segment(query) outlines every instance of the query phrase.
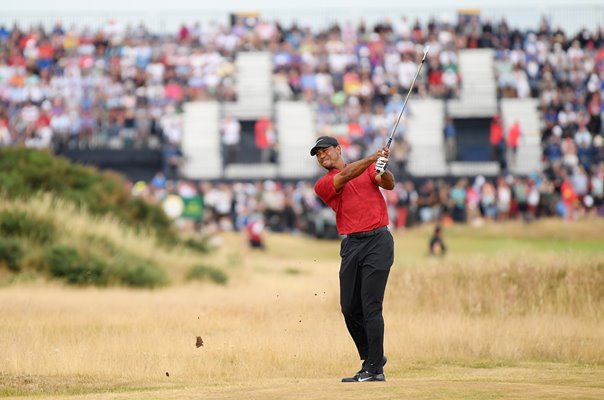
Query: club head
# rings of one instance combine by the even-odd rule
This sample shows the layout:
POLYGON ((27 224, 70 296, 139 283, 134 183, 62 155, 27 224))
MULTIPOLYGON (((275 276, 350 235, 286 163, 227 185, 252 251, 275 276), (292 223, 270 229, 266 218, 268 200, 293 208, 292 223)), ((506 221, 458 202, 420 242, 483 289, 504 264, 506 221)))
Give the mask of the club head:
POLYGON ((424 51, 422 61, 425 60, 426 57, 429 51, 430 46, 426 46, 424 49, 424 51))

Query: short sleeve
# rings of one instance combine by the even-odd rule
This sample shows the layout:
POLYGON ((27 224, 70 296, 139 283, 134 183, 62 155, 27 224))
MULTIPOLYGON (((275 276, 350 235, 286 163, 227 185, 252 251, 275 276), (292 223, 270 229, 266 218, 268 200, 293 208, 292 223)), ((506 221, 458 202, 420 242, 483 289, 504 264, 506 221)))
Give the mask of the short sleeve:
POLYGON ((314 188, 315 192, 319 198, 333 209, 334 207, 334 202, 339 195, 336 191, 334 185, 333 179, 333 175, 329 174, 324 176, 317 181, 314 188))
POLYGON ((366 173, 368 173, 370 178, 373 183, 377 185, 376 179, 377 175, 376 168, 376 163, 372 163, 366 170, 366 173))

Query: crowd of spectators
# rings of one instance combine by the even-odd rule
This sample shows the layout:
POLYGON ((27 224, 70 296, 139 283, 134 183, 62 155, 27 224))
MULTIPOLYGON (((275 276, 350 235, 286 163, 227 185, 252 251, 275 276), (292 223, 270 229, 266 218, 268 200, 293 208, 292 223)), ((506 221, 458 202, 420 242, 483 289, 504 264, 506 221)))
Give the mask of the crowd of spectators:
POLYGON ((537 98, 543 122, 542 134, 543 158, 549 168, 556 168, 560 164, 569 169, 582 168, 589 174, 602 159, 602 124, 603 112, 602 101, 604 90, 604 30, 601 28, 594 32, 584 29, 569 38, 561 28, 552 29, 546 21, 542 21, 537 30, 526 32, 517 32, 503 44, 496 36, 492 43, 496 51, 496 71, 498 89, 502 97, 525 98, 537 98))
MULTIPOLYGON (((341 136, 349 158, 356 158, 388 136, 415 74, 424 46, 429 45, 431 50, 415 87, 420 95, 448 99, 456 96, 463 82, 458 66, 458 50, 468 48, 492 48, 496 50, 496 78, 500 95, 504 97, 539 97, 545 125, 543 135, 544 146, 588 130, 593 136, 601 132, 604 32, 584 30, 569 38, 561 28, 552 29, 545 19, 535 30, 512 29, 503 17, 498 23, 472 18, 451 23, 447 19, 409 22, 405 16, 368 26, 364 22, 339 24, 316 30, 295 24, 285 28, 276 21, 259 20, 250 25, 245 18, 229 26, 218 24, 183 26, 173 34, 156 35, 142 26, 125 26, 114 19, 98 30, 81 27, 65 28, 59 23, 49 30, 39 27, 0 27, 0 119, 2 144, 23 143, 30 146, 55 147, 112 148, 178 146, 182 135, 181 111, 184 102, 203 99, 236 100, 234 59, 238 51, 269 50, 273 57, 273 86, 276 99, 303 99, 317 105, 317 134, 341 136)), ((396 135, 397 142, 405 142, 405 116, 396 135)), ((575 149, 567 150, 578 152, 586 136, 581 134, 575 149)))
MULTIPOLYGON (((466 223, 478 225, 488 221, 522 220, 528 222, 539 218, 552 217, 573 220, 585 218, 604 217, 604 166, 600 165, 595 174, 558 175, 548 171, 528 177, 508 175, 490 179, 479 175, 475 179, 462 178, 452 181, 442 179, 404 180, 396 183, 394 190, 383 192, 388 208, 391 229, 397 230, 424 224, 436 223, 440 225, 455 223, 466 223)), ((174 216, 184 230, 201 230, 208 233, 220 231, 243 231, 250 221, 261 219, 269 230, 276 232, 307 233, 319 236, 337 236, 333 214, 315 195, 312 181, 284 182, 269 180, 252 182, 220 183, 167 180, 163 174, 159 173, 149 184, 140 182, 132 186, 132 192, 166 208, 169 214, 170 197, 176 196, 184 200, 197 198, 200 212, 190 215, 185 212, 174 216)))
MULTIPOLYGON (((459 49, 490 48, 495 50, 496 79, 499 97, 538 98, 543 125, 542 135, 543 159, 547 167, 558 170, 559 163, 571 173, 579 165, 591 176, 593 167, 602 160, 604 69, 604 28, 595 31, 584 29, 570 37, 560 27, 552 28, 544 18, 536 29, 520 30, 509 26, 505 18, 495 23, 488 19, 481 21, 478 17, 460 18, 454 25, 445 19, 411 23, 404 16, 399 19, 385 21, 369 28, 362 21, 357 25, 334 25, 318 32, 295 25, 284 31, 273 31, 283 39, 272 43, 275 97, 279 99, 302 99, 316 104, 319 134, 339 136, 348 159, 356 159, 384 143, 398 115, 426 45, 431 49, 416 85, 418 95, 447 99, 456 97, 463 82, 458 66, 459 49)), ((500 161, 501 170, 507 172, 509 160, 514 163, 522 129, 516 121, 511 127, 500 126, 501 134, 492 141, 495 160, 500 161)), ((403 170, 397 172, 402 175, 411 145, 405 141, 406 114, 395 137, 393 157, 403 170)), ((447 161, 453 161, 455 150, 455 129, 446 129, 447 161)), ((502 125, 496 116, 494 123, 502 125)))
POLYGON ((0 145, 24 145, 29 147, 50 148, 58 152, 68 149, 94 149, 101 148, 118 149, 139 148, 162 149, 167 164, 179 155, 183 131, 182 106, 187 101, 210 99, 233 102, 236 98, 234 56, 244 45, 236 35, 238 30, 211 24, 202 31, 198 25, 189 28, 184 25, 176 35, 155 35, 142 25, 135 27, 123 25, 111 19, 104 27, 95 31, 85 27, 64 28, 59 22, 50 30, 34 26, 26 30, 17 25, 9 29, 0 26, 0 145))
MULTIPOLYGON (((283 40, 272 47, 274 71, 274 90, 276 99, 303 99, 316 105, 318 123, 317 130, 320 135, 338 136, 343 143, 348 158, 355 159, 370 149, 385 142, 402 107, 403 101, 411 86, 426 45, 431 47, 423 69, 413 89, 422 96, 448 99, 457 97, 460 89, 461 77, 458 67, 458 48, 464 47, 464 35, 458 34, 459 27, 454 24, 432 20, 425 25, 417 21, 410 23, 405 16, 393 21, 386 20, 371 27, 362 21, 356 25, 348 23, 341 26, 336 24, 318 32, 294 25, 282 33, 283 40)), ((406 114, 402 120, 396 133, 396 142, 403 148, 409 145, 405 142, 406 114)), ((399 161, 406 162, 405 150, 399 161)))
MULTIPOLYGON (((250 25, 243 19, 230 26, 217 24, 183 26, 175 34, 157 35, 142 26, 125 26, 112 19, 98 31, 83 27, 64 28, 60 23, 48 30, 41 27, 0 27, 0 144, 55 148, 160 148, 173 165, 164 178, 134 190, 156 202, 172 192, 194 193, 203 198, 204 218, 196 223, 240 230, 242 221, 253 214, 264 214, 271 229, 292 231, 309 230, 309 217, 322 209, 307 182, 285 183, 192 184, 178 179, 179 148, 183 130, 181 114, 184 102, 198 100, 236 101, 234 58, 239 51, 269 50, 273 57, 273 85, 275 99, 309 101, 317 108, 318 133, 339 136, 349 160, 360 158, 366 150, 383 145, 398 115, 425 46, 432 48, 414 89, 419 95, 446 99, 455 98, 464 82, 457 65, 459 48, 495 48, 496 79, 500 97, 538 97, 543 121, 543 156, 545 168, 529 178, 505 174, 493 180, 482 178, 452 182, 441 180, 413 181, 404 168, 411 148, 405 139, 406 121, 405 115, 393 142, 391 166, 400 181, 393 192, 385 193, 395 228, 436 220, 471 221, 557 215, 573 219, 585 214, 602 213, 603 151, 604 31, 582 31, 572 37, 543 21, 536 30, 511 29, 504 18, 497 23, 475 18, 455 23, 431 20, 425 24, 402 17, 368 27, 365 23, 334 25, 318 31, 293 24, 287 28, 274 21, 259 20, 250 25)), ((236 162, 240 127, 226 115, 221 129, 227 162, 236 162)), ((271 124, 257 127, 256 144, 263 151, 260 159, 273 161, 270 148, 276 141, 271 124)))

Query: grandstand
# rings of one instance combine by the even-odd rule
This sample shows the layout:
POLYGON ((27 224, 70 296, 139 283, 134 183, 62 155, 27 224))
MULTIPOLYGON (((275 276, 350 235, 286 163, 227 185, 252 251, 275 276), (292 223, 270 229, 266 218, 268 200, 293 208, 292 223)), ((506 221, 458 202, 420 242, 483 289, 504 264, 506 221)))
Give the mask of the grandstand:
MULTIPOLYGON (((456 24, 431 19, 425 26, 418 22, 381 20, 373 26, 333 25, 314 30, 292 24, 289 29, 259 18, 258 14, 231 14, 230 26, 181 26, 176 34, 156 35, 143 26, 127 27, 112 18, 97 30, 67 30, 58 23, 48 30, 41 28, 24 31, 17 24, 12 31, 3 27, 4 99, 12 106, 7 127, 18 132, 4 142, 22 142, 30 146, 51 146, 69 157, 119 169, 135 177, 142 175, 119 160, 136 158, 151 169, 161 163, 161 148, 165 143, 173 149, 163 150, 163 163, 176 154, 182 177, 193 179, 306 179, 317 175, 318 168, 300 157, 303 147, 321 133, 335 134, 351 147, 350 155, 359 155, 385 140, 385 128, 367 123, 378 102, 391 106, 387 116, 390 123, 396 111, 393 93, 405 94, 422 45, 432 44, 428 66, 412 99, 403 134, 411 147, 408 172, 417 177, 496 175, 507 172, 525 175, 543 170, 539 132, 542 116, 538 115, 537 91, 532 93, 533 102, 522 94, 508 94, 497 64, 504 64, 499 53, 515 53, 512 40, 524 40, 521 51, 527 52, 528 35, 508 28, 505 18, 494 24, 489 19, 481 20, 477 10, 461 10, 456 24), (524 129, 514 165, 504 171, 490 156, 487 126, 495 114, 502 114, 505 128, 518 119, 524 129), (256 120, 268 114, 275 122, 280 158, 260 166, 252 132, 256 120), (241 125, 239 159, 226 164, 220 140, 220 121, 228 115, 238 119, 241 125), (456 159, 446 161, 442 131, 445 117, 452 117, 458 130, 456 159), (27 115, 48 117, 52 114, 50 130, 28 125, 27 115), (80 62, 57 72, 55 51, 63 52, 61 61, 80 62), (92 79, 93 89, 87 90, 83 81, 100 72, 102 79, 92 79), (54 116, 56 109, 66 104, 72 115, 54 116), (122 68, 95 65, 109 57, 122 68), (63 93, 43 96, 45 83, 63 93), (88 96, 97 86, 109 83, 107 90, 88 96), (21 63, 28 68, 23 76, 13 70, 21 63), (75 75, 70 88, 65 84, 65 75, 75 75), (80 104, 69 104, 71 94, 82 100, 80 104), (149 56, 159 51, 165 59, 149 56), (73 113, 83 112, 80 121, 73 113), (99 96, 109 100, 95 103, 99 96), (322 100, 330 106, 321 110, 322 100), (153 120, 145 127, 144 118, 153 120)), ((556 38, 541 36, 540 43, 550 49, 556 38)), ((551 27, 543 22, 540 34, 550 34, 551 27)), ((594 32, 594 44, 601 43, 601 32, 594 32)), ((514 60, 527 70, 526 60, 514 60)), ((514 86, 513 77, 504 82, 514 86)))

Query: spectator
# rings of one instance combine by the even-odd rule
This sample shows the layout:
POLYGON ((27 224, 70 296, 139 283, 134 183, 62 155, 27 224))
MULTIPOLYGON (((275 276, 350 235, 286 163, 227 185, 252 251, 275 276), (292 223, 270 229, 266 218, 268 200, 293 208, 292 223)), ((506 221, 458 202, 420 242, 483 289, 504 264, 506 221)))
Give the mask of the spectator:
POLYGON ((507 221, 510 216, 512 197, 512 193, 510 188, 505 178, 501 176, 497 180, 497 217, 498 221, 507 221))
POLYGON ((407 165, 411 148, 407 140, 403 137, 399 136, 395 136, 393 145, 392 150, 392 157, 394 169, 393 169, 397 177, 397 179, 402 180, 408 178, 407 165))
POLYGON ((442 237, 442 227, 437 224, 432 235, 429 242, 429 250, 431 256, 444 256, 447 249, 445 245, 444 241, 442 237))
POLYGON ((527 182, 528 193, 527 194, 527 209, 526 220, 531 221, 537 217, 538 208, 540 203, 540 192, 537 184, 534 180, 530 179, 527 182))
POLYGON ((482 215, 489 220, 495 220, 497 216, 497 203, 496 192, 494 186, 490 182, 486 181, 481 187, 480 202, 480 207, 482 211, 482 215))
POLYGON ((604 216, 604 166, 600 165, 596 169, 592 175, 590 180, 591 194, 594 203, 593 204, 599 216, 604 216))
POLYGON ((601 165, 604 161, 604 138, 602 135, 598 135, 593 138, 592 159, 592 165, 596 166, 601 165))
POLYGON ((550 166, 561 162, 562 158, 562 154, 561 139, 560 140, 561 132, 561 128, 557 125, 554 129, 554 134, 548 138, 547 143, 544 149, 544 159, 550 166))
POLYGON ((252 248, 265 250, 265 244, 263 239, 264 223, 262 220, 262 216, 258 214, 255 214, 250 217, 249 221, 246 226, 246 232, 248 240, 249 246, 252 248))
POLYGON ((239 158, 241 134, 241 125, 239 121, 231 115, 227 115, 223 121, 221 130, 222 132, 222 141, 224 148, 224 164, 229 165, 238 162, 239 158))
POLYGON ((261 118, 256 121, 254 130, 255 132, 255 142, 256 146, 261 152, 260 162, 263 163, 274 162, 275 160, 273 154, 275 142, 275 132, 272 121, 265 114, 261 118))
POLYGON ((526 180, 520 177, 515 177, 511 188, 514 207, 513 212, 517 213, 524 221, 528 220, 528 201, 529 189, 526 180))
POLYGON ((281 185, 271 180, 268 180, 263 183, 262 199, 265 205, 264 215, 266 223, 273 231, 283 231, 285 223, 284 218, 284 214, 286 203, 285 195, 281 189, 281 185))
POLYGON ((520 122, 516 119, 509 129, 507 137, 507 146, 510 151, 510 159, 512 165, 516 167, 517 156, 517 152, 520 138, 522 134, 520 124, 520 122))
POLYGON ((467 180, 463 179, 459 179, 451 189, 449 197, 450 197, 450 208, 452 211, 452 217, 454 222, 466 222, 466 194, 467 180))
POLYGON ((418 200, 417 200, 419 216, 422 223, 433 221, 436 216, 436 208, 438 199, 436 190, 435 189, 434 181, 432 179, 428 179, 423 183, 418 192, 418 200))
POLYGON ((404 228, 414 223, 413 216, 417 209, 417 201, 418 195, 415 189, 414 183, 410 180, 405 180, 403 184, 397 183, 396 186, 395 191, 398 195, 396 219, 394 224, 397 229, 404 228))
POLYGON ((467 221, 473 225, 481 225, 483 221, 481 216, 480 205, 480 195, 482 186, 486 180, 483 176, 479 175, 474 180, 474 185, 467 185, 466 190, 466 217, 467 221))
POLYGON ((444 132, 446 151, 446 160, 449 162, 453 161, 457 159, 456 152, 457 152, 456 145, 456 129, 452 117, 447 117, 445 125, 444 132))
POLYGON ((561 210, 562 210, 562 218, 569 220, 574 220, 576 215, 575 211, 575 207, 578 199, 571 180, 570 177, 566 176, 560 188, 560 191, 562 199, 561 201, 563 206, 561 210))
POLYGON ((499 114, 497 114, 491 119, 490 130, 490 143, 492 151, 492 159, 498 162, 500 166, 500 171, 505 171, 507 168, 504 155, 505 153, 505 140, 503 132, 503 128, 501 118, 499 114))

